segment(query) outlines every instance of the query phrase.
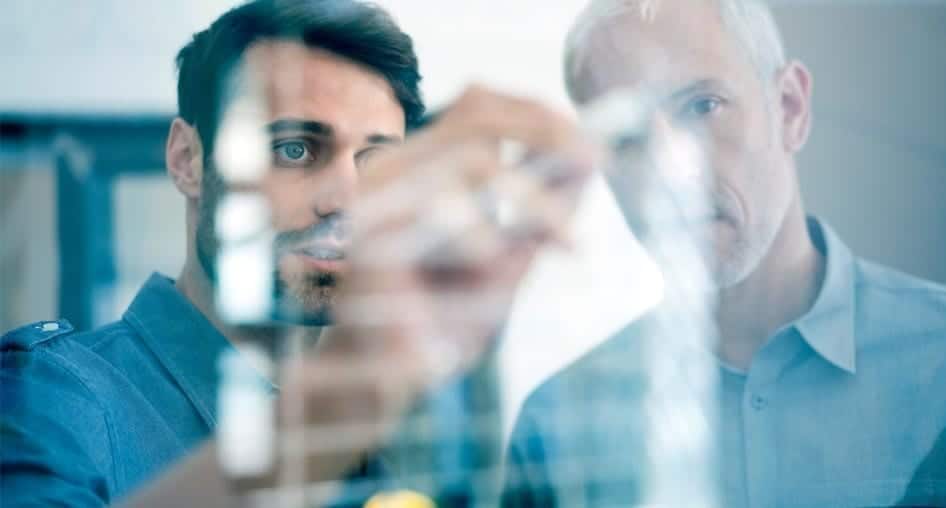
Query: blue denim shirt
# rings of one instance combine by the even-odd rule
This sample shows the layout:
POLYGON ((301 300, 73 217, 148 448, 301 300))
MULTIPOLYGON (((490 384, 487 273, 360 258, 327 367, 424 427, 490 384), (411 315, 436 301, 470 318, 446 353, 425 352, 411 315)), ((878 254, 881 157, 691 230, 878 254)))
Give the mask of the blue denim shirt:
MULTIPOLYGON (((895 505, 946 506, 946 310, 946 289, 853 257, 841 240, 827 227, 812 219, 808 229, 827 259, 826 278, 812 308, 805 315, 779 330, 756 354, 747 373, 719 365, 719 425, 715 433, 722 507, 858 507, 895 505)), ((546 382, 529 398, 515 426, 509 456, 507 506, 632 506, 640 501, 647 470, 639 406, 647 384, 635 362, 637 338, 646 333, 668 333, 652 320, 644 317, 546 382)), ((680 488, 687 488, 686 478, 680 478, 680 488)))
POLYGON ((218 380, 217 356, 232 345, 177 290, 170 279, 153 274, 120 320, 90 332, 76 333, 66 320, 35 323, 9 332, 0 339, 2 366, 0 370, 0 441, 0 485, 4 507, 36 505, 102 506, 122 497, 200 444, 215 429, 218 380))
MULTIPOLYGON (((198 447, 217 428, 218 356, 234 348, 176 288, 171 280, 156 273, 145 283, 121 320, 94 331, 78 333, 64 320, 35 323, 6 333, 0 340, 0 503, 5 508, 42 505, 103 506, 122 498, 198 447)), ((381 490, 406 487, 425 492, 452 505, 468 505, 472 495, 466 480, 482 459, 474 450, 484 443, 471 441, 474 432, 464 416, 476 407, 472 402, 489 378, 478 379, 476 372, 438 391, 419 404, 428 411, 424 434, 434 440, 425 459, 407 457, 412 467, 389 467, 398 455, 390 448, 370 458, 347 478, 331 506, 360 506, 367 498, 381 490), (435 483, 413 481, 411 473, 437 473, 435 483)), ((276 394, 276 388, 241 359, 246 372, 276 394)))

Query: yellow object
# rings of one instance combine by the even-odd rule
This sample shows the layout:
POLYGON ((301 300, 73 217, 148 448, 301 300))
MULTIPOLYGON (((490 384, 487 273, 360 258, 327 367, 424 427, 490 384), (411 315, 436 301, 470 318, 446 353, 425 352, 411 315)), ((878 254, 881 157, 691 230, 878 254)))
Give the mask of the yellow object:
POLYGON ((364 508, 436 508, 435 504, 431 498, 417 492, 406 490, 379 493, 373 496, 365 503, 364 508))

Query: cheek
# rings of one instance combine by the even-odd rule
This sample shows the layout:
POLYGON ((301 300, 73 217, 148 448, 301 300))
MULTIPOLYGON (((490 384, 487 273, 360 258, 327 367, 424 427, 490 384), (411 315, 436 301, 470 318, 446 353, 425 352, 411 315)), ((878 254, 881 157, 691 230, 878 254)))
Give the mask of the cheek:
POLYGON ((297 256, 289 254, 291 255, 284 255, 277 260, 277 266, 276 266, 279 277, 284 283, 291 284, 297 279, 306 271, 301 259, 297 256))
POLYGON ((273 228, 277 231, 297 230, 307 228, 314 220, 314 216, 307 190, 304 177, 295 171, 284 171, 269 173, 259 189, 267 199, 270 206, 271 219, 273 228))
POLYGON ((708 130, 705 155, 707 159, 708 166, 712 169, 719 185, 739 186, 739 182, 752 178, 758 150, 742 118, 736 115, 715 118, 708 130))
POLYGON ((707 155, 709 166, 713 169, 717 184, 736 194, 750 222, 761 221, 761 216, 780 207, 780 194, 787 192, 789 188, 774 145, 771 141, 771 131, 766 123, 740 114, 733 114, 722 118, 718 118, 710 130, 707 155))
MULTIPOLYGON (((729 163, 728 166, 741 166, 740 161, 752 157, 759 149, 761 145, 758 135, 758 127, 754 119, 745 114, 744 110, 734 107, 727 110, 712 120, 710 128, 710 135, 713 153, 712 157, 722 163, 729 163)), ((727 165, 717 166, 725 169, 727 165)))

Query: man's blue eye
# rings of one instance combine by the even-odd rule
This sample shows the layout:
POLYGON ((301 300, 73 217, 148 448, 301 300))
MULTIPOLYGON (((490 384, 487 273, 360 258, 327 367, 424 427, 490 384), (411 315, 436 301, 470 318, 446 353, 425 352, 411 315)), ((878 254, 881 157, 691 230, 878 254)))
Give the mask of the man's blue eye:
POLYGON ((359 167, 363 165, 373 157, 385 149, 384 147, 378 146, 373 146, 375 147, 370 147, 356 154, 356 163, 359 167))
POLYGON ((311 155, 308 148, 305 143, 298 141, 291 141, 278 144, 275 148, 277 159, 290 162, 298 162, 305 161, 311 158, 311 155))
POLYGON ((719 99, 711 97, 697 99, 691 102, 687 112, 700 116, 706 116, 716 111, 721 106, 721 102, 719 99))
POLYGON ((297 160, 301 159, 305 156, 307 151, 303 143, 292 142, 290 143, 285 143, 277 148, 280 152, 280 154, 291 160, 297 160))

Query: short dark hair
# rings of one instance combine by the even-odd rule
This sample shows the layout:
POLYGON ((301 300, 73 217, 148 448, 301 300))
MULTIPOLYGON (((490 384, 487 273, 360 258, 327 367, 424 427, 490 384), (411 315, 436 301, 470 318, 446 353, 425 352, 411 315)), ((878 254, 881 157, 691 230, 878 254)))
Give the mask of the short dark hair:
POLYGON ((407 130, 421 124, 425 108, 419 86, 421 79, 412 39, 401 30, 389 14, 379 7, 356 0, 255 0, 226 12, 205 30, 195 34, 190 42, 181 49, 176 58, 178 70, 178 115, 197 129, 208 157, 213 151, 217 126, 225 103, 221 96, 227 80, 249 46, 261 40, 287 40, 300 42, 308 47, 323 49, 365 66, 383 76, 392 88, 404 111, 407 130))

